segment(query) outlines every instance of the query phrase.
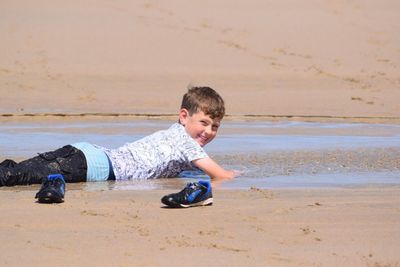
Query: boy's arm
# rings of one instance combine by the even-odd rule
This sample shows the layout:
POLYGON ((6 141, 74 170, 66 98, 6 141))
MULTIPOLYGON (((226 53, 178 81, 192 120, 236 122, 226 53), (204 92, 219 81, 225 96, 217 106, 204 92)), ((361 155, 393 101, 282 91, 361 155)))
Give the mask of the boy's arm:
POLYGON ((226 170, 220 166, 220 165, 210 158, 206 157, 201 159, 195 160, 193 161, 194 165, 202 170, 208 175, 209 175, 213 182, 220 182, 232 179, 236 176, 236 172, 234 171, 226 170))

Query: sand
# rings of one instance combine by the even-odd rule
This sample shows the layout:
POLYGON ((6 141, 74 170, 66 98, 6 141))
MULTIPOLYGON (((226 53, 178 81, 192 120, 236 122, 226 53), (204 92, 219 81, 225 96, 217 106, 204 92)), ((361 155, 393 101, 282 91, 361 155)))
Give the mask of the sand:
POLYGON ((299 3, 295 1, 241 1, 233 3, 229 1, 185 3, 181 1, 118 1, 94 0, 59 2, 49 0, 29 1, 3 1, 0 5, 0 41, 0 91, 1 97, 0 114, 98 114, 175 114, 182 96, 188 85, 208 85, 217 89, 226 98, 228 114, 274 117, 327 118, 343 117, 355 120, 363 118, 400 121, 400 79, 399 20, 400 3, 395 0, 376 1, 372 0, 336 1, 316 0, 299 3))
POLYGON ((34 191, 20 190, 6 190, 1 192, 0 208, 2 212, 0 231, 2 243, 0 265, 6 266, 214 266, 399 266, 398 249, 400 233, 399 187, 369 187, 353 189, 283 190, 262 190, 254 188, 247 190, 214 190, 214 206, 188 209, 165 209, 159 200, 167 191, 163 190, 139 191, 102 191, 90 192, 72 189, 66 194, 66 203, 55 205, 39 204, 34 202, 34 191))
MULTIPOLYGON (((14 123, 29 121, 68 120, 77 116, 82 120, 112 120, 118 117, 130 118, 154 116, 171 119, 177 112, 181 97, 188 85, 208 85, 218 90, 226 101, 229 120, 297 120, 400 123, 400 39, 399 0, 356 0, 268 1, 141 1, 73 0, 64 2, 49 0, 27 1, 16 0, 0 2, 0 123, 14 123)), ((164 266, 347 266, 390 267, 399 266, 400 226, 399 187, 366 186, 332 189, 260 190, 256 188, 244 190, 215 189, 215 206, 177 210, 162 208, 159 198, 173 190, 113 191, 97 191, 67 190, 66 202, 58 205, 40 205, 33 200, 37 187, 0 188, 0 266, 164 266)))

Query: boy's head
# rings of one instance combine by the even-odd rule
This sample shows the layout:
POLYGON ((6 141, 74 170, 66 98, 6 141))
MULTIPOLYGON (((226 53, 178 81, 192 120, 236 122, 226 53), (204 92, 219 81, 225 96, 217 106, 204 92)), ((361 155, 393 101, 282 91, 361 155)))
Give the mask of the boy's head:
POLYGON ((221 96, 216 91, 209 87, 191 87, 183 97, 179 117, 179 121, 185 128, 186 132, 202 146, 212 141, 216 135, 221 121, 225 114, 224 102, 221 96))
POLYGON ((209 116, 213 119, 217 119, 222 120, 225 114, 225 110, 224 101, 220 95, 216 91, 209 87, 191 87, 188 91, 183 97, 181 108, 188 110, 190 115, 192 115, 200 111, 203 111, 205 115, 209 116))

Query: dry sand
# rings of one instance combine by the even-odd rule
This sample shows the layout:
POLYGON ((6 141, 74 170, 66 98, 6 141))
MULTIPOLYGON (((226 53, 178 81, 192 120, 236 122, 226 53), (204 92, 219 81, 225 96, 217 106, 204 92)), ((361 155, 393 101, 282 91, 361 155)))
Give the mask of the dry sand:
MULTIPOLYGON (((104 0, 64 1, 44 0, 32 1, 14 0, 0 2, 0 112, 3 122, 19 120, 25 114, 175 114, 188 84, 213 86, 226 98, 228 114, 240 117, 248 115, 263 119, 284 118, 326 120, 331 118, 358 121, 400 123, 400 36, 400 1, 386 0, 239 1, 110 1, 104 0)), ((168 191, 110 191, 88 192, 80 190, 67 191, 66 203, 58 205, 40 205, 33 201, 36 186, 28 190, 17 187, 12 189, 0 188, 0 265, 5 266, 240 266, 349 266, 389 267, 400 266, 398 250, 400 243, 400 204, 399 187, 307 190, 239 191, 215 190, 215 206, 180 210, 162 209, 159 200, 168 191)))
POLYGON ((180 100, 188 84, 213 86, 226 98, 229 115, 293 116, 318 117, 382 118, 392 120, 400 118, 400 39, 399 0, 359 0, 347 1, 315 0, 302 2, 286 0, 280 1, 207 1, 120 1, 92 0, 63 2, 48 0, 28 1, 17 0, 0 2, 0 91, 1 97, 0 114, 83 113, 175 114, 180 100))

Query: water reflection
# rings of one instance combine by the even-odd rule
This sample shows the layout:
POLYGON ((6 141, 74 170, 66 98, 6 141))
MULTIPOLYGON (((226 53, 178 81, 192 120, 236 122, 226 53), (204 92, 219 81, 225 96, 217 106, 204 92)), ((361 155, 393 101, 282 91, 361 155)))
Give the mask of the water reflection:
MULTIPOLYGON (((379 124, 351 124, 284 122, 228 122, 224 123, 217 139, 206 147, 207 152, 226 168, 243 170, 244 174, 234 181, 224 184, 223 188, 247 188, 253 186, 264 188, 272 187, 333 186, 374 183, 395 184, 400 183, 400 126, 379 124)), ((21 159, 33 156, 38 152, 49 151, 70 143, 85 141, 111 148, 120 146, 127 142, 132 142, 158 130, 168 128, 172 121, 121 121, 89 122, 26 123, 0 122, 0 158, 16 158, 21 159)), ((186 182, 209 178, 204 173, 186 172, 178 179, 162 179, 137 181, 72 184, 67 186, 69 190, 85 190, 89 191, 110 190, 144 190, 181 188, 186 182)))

